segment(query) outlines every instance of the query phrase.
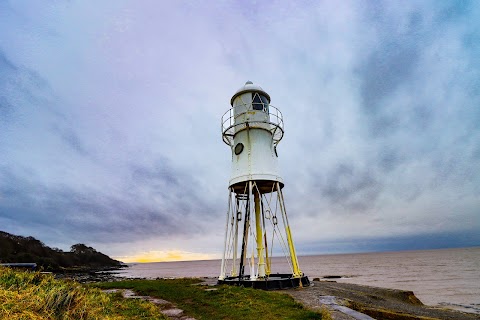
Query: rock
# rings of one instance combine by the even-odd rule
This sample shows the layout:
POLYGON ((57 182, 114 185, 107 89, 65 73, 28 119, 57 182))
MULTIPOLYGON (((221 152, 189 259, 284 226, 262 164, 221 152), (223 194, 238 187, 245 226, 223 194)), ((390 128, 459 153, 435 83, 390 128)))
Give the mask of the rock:
POLYGON ((121 292, 123 297, 127 299, 141 299, 152 303, 156 305, 161 305, 167 309, 161 310, 161 313, 168 317, 172 319, 185 320, 194 320, 196 319, 191 317, 183 316, 183 310, 176 308, 173 304, 166 300, 149 296, 141 296, 136 294, 133 290, 129 289, 109 289, 107 290, 102 290, 103 292, 108 293, 112 293, 121 292))
POLYGON ((172 304, 168 301, 163 299, 150 297, 146 297, 148 298, 146 299, 154 304, 159 305, 170 305, 172 304))
POLYGON ((175 308, 171 309, 162 310, 161 313, 169 317, 179 317, 183 314, 183 310, 175 308))

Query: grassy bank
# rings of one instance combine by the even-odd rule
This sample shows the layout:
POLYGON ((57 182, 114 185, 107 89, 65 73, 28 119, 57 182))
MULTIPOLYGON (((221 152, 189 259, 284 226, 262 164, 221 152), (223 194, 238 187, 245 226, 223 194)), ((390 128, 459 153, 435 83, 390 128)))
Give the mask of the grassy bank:
POLYGON ((106 294, 100 290, 110 288, 131 289, 140 294, 161 298, 169 301, 185 311, 185 313, 199 319, 321 319, 321 315, 306 309, 300 304, 296 302, 288 295, 277 292, 269 292, 245 288, 222 286, 212 288, 198 284, 199 279, 151 280, 133 280, 103 283, 96 283, 88 286, 67 280, 55 280, 52 275, 47 275, 36 272, 26 272, 0 267, 0 319, 66 319, 167 319, 160 312, 159 307, 145 301, 134 299, 125 299, 119 294, 106 294))
POLYGON ((22 272, 0 267, 0 319, 60 319, 64 320, 75 319, 167 319, 159 312, 159 308, 147 302, 131 299, 123 299, 119 294, 106 294, 95 288, 83 286, 75 282, 62 280, 55 280, 51 275, 29 272, 22 272))
POLYGON ((321 319, 321 315, 306 309, 287 295, 279 292, 266 291, 228 286, 218 286, 213 288, 195 284, 199 283, 199 279, 175 279, 173 280, 133 280, 105 283, 97 283, 92 285, 101 288, 118 288, 131 289, 142 295, 147 295, 164 299, 173 303, 190 315, 198 319, 314 319, 321 319))

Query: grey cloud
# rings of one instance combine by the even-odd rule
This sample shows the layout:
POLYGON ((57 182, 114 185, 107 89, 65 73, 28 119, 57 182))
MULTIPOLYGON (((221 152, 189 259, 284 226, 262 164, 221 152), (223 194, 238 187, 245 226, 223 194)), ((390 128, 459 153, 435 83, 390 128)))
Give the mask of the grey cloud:
POLYGON ((405 161, 405 155, 400 154, 400 153, 393 148, 391 147, 384 147, 386 148, 382 148, 378 156, 378 167, 380 167, 383 172, 387 173, 392 171, 398 167, 399 165, 405 161))
POLYGON ((406 41, 406 37, 402 39, 392 35, 393 40, 384 40, 388 43, 383 43, 384 39, 379 39, 381 47, 371 55, 362 68, 361 77, 363 79, 361 89, 363 100, 363 106, 368 113, 375 115, 382 110, 384 99, 394 92, 397 87, 409 80, 413 70, 417 65, 419 55, 417 45, 410 44, 406 41))
POLYGON ((475 145, 474 146, 472 153, 472 158, 475 160, 480 161, 480 141, 477 141, 475 145))
POLYGON ((69 126, 68 122, 64 118, 64 123, 61 127, 59 123, 52 126, 52 130, 67 144, 71 149, 84 156, 89 155, 89 153, 81 137, 75 132, 73 128, 69 126))
POLYGON ((15 106, 11 102, 7 94, 13 89, 10 88, 12 80, 12 74, 16 72, 17 68, 6 58, 2 51, 0 51, 0 121, 6 121, 11 120, 15 110, 15 106))
POLYGON ((433 233, 429 233, 414 235, 404 235, 374 238, 367 239, 363 238, 359 238, 330 241, 325 241, 305 244, 302 250, 301 254, 310 254, 319 252, 323 252, 327 253, 332 252, 338 253, 339 252, 349 253, 358 252, 385 251, 410 250, 417 250, 441 248, 448 248, 477 246, 480 241, 480 234, 475 230, 468 230, 461 232, 455 231, 451 232, 433 233))
MULTIPOLYGON (((35 71, 13 63, 0 51, 0 121, 4 120, 6 123, 11 125, 21 121, 23 125, 32 126, 32 123, 25 124, 25 120, 29 119, 29 116, 38 116, 34 123, 45 122, 54 135, 59 138, 69 147, 73 150, 82 155, 88 155, 87 149, 82 139, 76 132, 75 125, 71 119, 67 116, 59 105, 62 104, 58 98, 54 96, 53 91, 47 80, 35 71)), ((46 140, 48 132, 44 132, 46 140)))
POLYGON ((0 194, 5 201, 0 201, 0 209, 1 217, 21 223, 41 223, 53 229, 61 227, 79 241, 87 236, 89 241, 118 242, 125 242, 153 237, 160 235, 167 237, 174 234, 195 234, 203 230, 203 222, 213 210, 201 199, 188 192, 190 188, 177 178, 176 172, 169 172, 172 168, 158 171, 138 166, 132 175, 134 180, 142 185, 140 191, 138 185, 131 184, 127 193, 113 195, 92 190, 76 190, 70 187, 60 185, 48 186, 38 182, 32 182, 33 178, 12 174, 8 168, 0 169, 0 194), (151 201, 150 197, 160 197, 165 198, 167 204, 163 207, 154 205, 151 201), (145 189, 149 192, 146 197, 142 194, 145 189), (191 217, 196 214, 197 219, 191 217))
POLYGON ((0 108, 8 111, 10 116, 10 120, 17 120, 22 113, 32 112, 33 110, 43 108, 52 112, 53 110, 51 105, 52 93, 53 92, 47 80, 41 76, 35 71, 16 64, 7 58, 0 48, 0 108))
POLYGON ((472 10, 472 1, 448 1, 440 3, 443 5, 436 16, 437 21, 440 22, 448 21, 451 22, 456 20, 463 19, 468 12, 472 10))
POLYGON ((320 188, 321 194, 332 206, 341 207, 358 212, 362 212, 373 207, 376 199, 382 190, 382 185, 373 174, 367 170, 363 170, 356 167, 350 163, 343 163, 335 166, 335 168, 327 173, 323 179, 319 179, 324 182, 316 187, 320 188))
POLYGON ((11 121, 11 119, 14 113, 14 107, 4 96, 0 96, 0 121, 7 122, 7 121, 11 121))
POLYGON ((242 16, 245 6, 226 2, 219 8, 197 8, 195 4, 121 5, 121 10, 106 3, 85 25, 82 16, 92 9, 80 3, 70 11, 47 11, 58 15, 58 20, 46 23, 39 18, 27 25, 10 17, 11 30, 25 29, 25 35, 4 37, 18 41, 18 46, 0 52, 0 118, 0 126, 10 123, 12 138, 0 136, 0 220, 25 227, 25 235, 48 235, 53 242, 63 242, 65 237, 107 243, 165 239, 197 237, 218 224, 226 209, 229 153, 219 138, 218 123, 231 94, 248 78, 266 88, 284 115, 287 133, 279 148, 280 165, 284 167, 286 206, 299 219, 312 219, 361 213, 348 221, 377 225, 390 231, 394 229, 388 222, 400 207, 414 224, 426 214, 421 211, 446 194, 465 199, 451 208, 474 207, 475 192, 480 192, 479 98, 478 87, 478 37, 470 9, 473 5, 428 3, 402 4, 373 1, 339 7, 326 4, 304 4, 281 8, 265 4, 274 20, 262 20, 263 29, 242 16), (159 34, 149 33, 179 22, 187 7, 199 13, 173 31, 159 34), (32 48, 27 36, 31 34, 38 51, 28 52, 32 48), (170 19, 155 19, 164 12, 172 12, 170 19), (48 29, 58 33, 55 39, 42 33, 48 29), (374 220, 379 211, 386 216, 383 223, 374 220), (334 13, 319 20, 319 11, 334 13), (442 41, 443 31, 451 32, 447 41, 442 41), (237 21, 220 29, 224 21, 237 21), (456 48, 450 40, 463 42, 456 48))
POLYGON ((173 210, 177 210, 186 218, 188 217, 194 219, 201 217, 204 219, 214 217, 218 212, 210 201, 208 196, 202 196, 202 192, 205 188, 204 184, 209 182, 203 180, 199 180, 199 176, 192 170, 188 168, 179 168, 174 166, 167 158, 163 157, 158 159, 153 166, 141 166, 134 164, 131 165, 131 185, 147 190, 150 195, 161 196, 162 199, 168 200, 168 206, 173 210))
POLYGON ((180 183, 181 176, 176 176, 172 170, 171 166, 166 158, 158 158, 154 166, 150 167, 141 166, 134 164, 131 165, 131 169, 132 177, 133 181, 140 184, 148 184, 157 191, 161 191, 163 189, 175 187, 179 187, 180 183))
POLYGON ((373 137, 387 136, 403 128, 405 124, 402 120, 401 113, 412 112, 414 116, 413 124, 420 130, 428 125, 431 115, 428 106, 420 102, 405 110, 397 110, 391 100, 399 90, 409 86, 417 81, 417 72, 423 68, 421 58, 424 49, 428 47, 436 36, 438 26, 430 25, 425 21, 424 12, 414 11, 403 14, 407 15, 406 22, 400 23, 401 17, 393 17, 379 5, 370 17, 372 24, 375 28, 376 34, 373 49, 364 62, 360 60, 361 66, 357 70, 360 81, 361 105, 369 123, 369 130, 373 137))
POLYGON ((2 79, 2 82, 6 80, 6 76, 8 76, 10 72, 18 70, 17 69, 17 67, 9 60, 7 58, 3 52, 3 51, 0 50, 0 79, 2 79))

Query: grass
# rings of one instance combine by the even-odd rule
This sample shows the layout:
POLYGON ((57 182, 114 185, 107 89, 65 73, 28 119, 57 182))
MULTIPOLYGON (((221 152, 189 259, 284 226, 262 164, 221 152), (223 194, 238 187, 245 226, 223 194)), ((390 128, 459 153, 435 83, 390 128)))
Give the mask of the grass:
POLYGON ((199 285, 200 279, 175 279, 171 280, 130 280, 117 282, 97 283, 92 285, 105 289, 110 288, 131 289, 142 295, 147 295, 167 300, 173 303, 198 320, 205 319, 317 319, 322 319, 321 314, 309 310, 293 300, 290 296, 278 292, 258 290, 247 288, 228 286, 220 286, 213 288, 214 290, 210 287, 199 285))
POLYGON ((94 319, 168 319, 162 315, 157 307, 151 303, 134 299, 123 299, 120 294, 105 294, 99 288, 86 287, 72 281, 56 280, 50 275, 46 275, 35 272, 24 272, 0 267, 0 319, 9 319, 13 320, 20 319, 60 319, 64 320, 75 319, 83 319, 87 320, 94 319))
POLYGON ((321 315, 305 308, 288 295, 277 292, 257 290, 246 288, 227 286, 220 286, 213 288, 197 284, 201 281, 197 279, 152 280, 132 280, 116 282, 98 283, 88 286, 79 284, 73 281, 54 279, 52 275, 47 275, 36 272, 24 272, 0 267, 0 319, 30 319, 34 320, 41 319, 63 320, 76 319, 104 319, 108 320, 125 319, 168 319, 160 311, 159 307, 149 302, 136 299, 123 299, 120 293, 114 294, 106 294, 100 290, 110 288, 131 289, 140 294, 161 298, 171 302, 198 320, 207 319, 322 319, 321 315))

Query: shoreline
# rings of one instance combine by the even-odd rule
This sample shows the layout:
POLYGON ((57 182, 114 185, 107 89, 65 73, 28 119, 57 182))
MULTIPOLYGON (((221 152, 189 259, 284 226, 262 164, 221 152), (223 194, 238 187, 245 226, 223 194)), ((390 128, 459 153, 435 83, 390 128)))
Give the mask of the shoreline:
MULTIPOLYGON (((346 283, 341 283, 333 281, 323 281, 313 280, 313 286, 297 290, 287 290, 286 293, 290 295, 299 302, 315 310, 320 308, 324 305, 334 313, 343 313, 340 307, 346 307, 369 316, 376 319, 389 319, 402 320, 425 319, 459 320, 466 319, 480 319, 480 314, 465 312, 449 308, 444 308, 425 305, 418 299, 412 291, 392 289, 346 283)), ((353 318, 343 317, 339 316, 338 319, 355 319, 353 318)))
MULTIPOLYGON (((277 290, 277 292, 288 294, 298 302, 315 311, 319 311, 323 308, 327 308, 334 315, 333 319, 344 320, 357 319, 341 308, 353 310, 377 319, 393 319, 398 320, 429 319, 480 319, 480 313, 460 311, 452 308, 424 305, 415 295, 412 291, 392 289, 325 280, 316 278, 311 281, 313 285, 305 288, 295 289, 277 290)), ((145 278, 131 278, 120 276, 113 270, 103 270, 94 272, 65 274, 58 278, 68 278, 84 284, 98 282, 111 282, 135 280, 157 280, 162 278, 151 279, 145 278)), ((200 277, 205 285, 212 286, 217 286, 217 277, 200 277)))

